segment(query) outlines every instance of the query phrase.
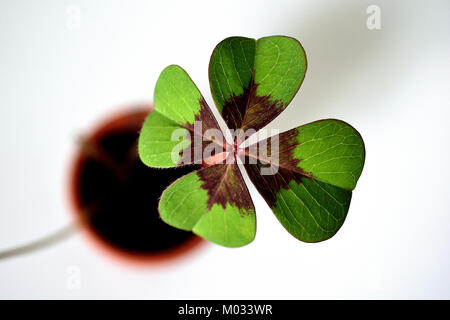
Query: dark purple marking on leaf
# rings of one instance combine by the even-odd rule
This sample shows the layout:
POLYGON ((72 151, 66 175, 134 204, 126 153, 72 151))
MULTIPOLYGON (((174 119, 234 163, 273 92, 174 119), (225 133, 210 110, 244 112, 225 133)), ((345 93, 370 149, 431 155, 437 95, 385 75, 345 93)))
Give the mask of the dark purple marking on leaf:
POLYGON ((271 207, 277 201, 277 195, 281 188, 289 189, 289 182, 294 181, 300 185, 302 178, 313 178, 312 174, 302 170, 297 164, 302 160, 294 158, 293 152, 298 143, 297 139, 298 131, 296 128, 278 135, 278 149, 275 142, 272 149, 272 140, 275 136, 257 143, 258 148, 256 149, 251 146, 246 148, 244 166, 251 180, 257 189, 271 207), (261 168, 270 166, 271 163, 278 171, 272 175, 261 175, 261 168), (273 153, 278 152, 278 158, 276 161, 272 159, 273 153), (259 147, 268 152, 260 154, 259 147), (257 160, 257 164, 251 164, 251 159, 257 160))
POLYGON ((216 203, 221 205, 225 209, 227 203, 243 210, 240 212, 248 212, 247 210, 254 208, 250 195, 238 167, 236 163, 232 164, 219 164, 198 170, 197 173, 201 181, 203 181, 202 188, 208 191, 209 198, 208 201, 208 210, 216 203))
POLYGON ((240 96, 236 96, 232 95, 230 99, 225 101, 222 110, 222 116, 230 129, 241 129, 245 131, 249 129, 259 130, 278 116, 287 105, 278 100, 271 100, 270 96, 264 96, 260 97, 256 95, 258 84, 254 83, 253 75, 249 85, 240 96))
POLYGON ((277 200, 277 194, 282 188, 287 189, 289 188, 289 182, 293 180, 300 185, 301 182, 301 178, 305 177, 305 175, 287 169, 279 168, 277 173, 273 175, 261 175, 260 171, 261 169, 260 164, 253 165, 249 164, 245 164, 245 168, 252 182, 255 186, 259 192, 269 205, 271 208, 277 200))
POLYGON ((209 146, 213 150, 211 154, 212 156, 219 152, 219 153, 225 151, 226 146, 226 142, 217 121, 211 111, 204 98, 201 98, 199 102, 201 106, 199 114, 195 116, 194 124, 186 124, 182 126, 189 130, 190 138, 192 142, 187 148, 180 152, 181 157, 177 166, 181 166, 192 163, 201 164, 203 159, 203 151, 209 146), (212 141, 212 137, 204 136, 208 129, 215 129, 222 134, 223 141, 212 141), (201 123, 201 126, 195 126, 195 122, 201 123))

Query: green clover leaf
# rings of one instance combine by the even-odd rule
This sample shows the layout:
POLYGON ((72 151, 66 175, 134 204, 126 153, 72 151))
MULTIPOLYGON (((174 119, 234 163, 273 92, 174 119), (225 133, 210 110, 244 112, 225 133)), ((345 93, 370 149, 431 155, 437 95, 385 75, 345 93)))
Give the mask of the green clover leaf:
POLYGON ((230 129, 239 129, 235 135, 233 143, 227 143, 212 112, 197 88, 186 72, 178 66, 170 66, 163 70, 157 82, 154 94, 155 110, 150 113, 143 125, 139 140, 139 154, 142 161, 148 166, 164 168, 201 163, 203 167, 177 180, 164 191, 159 204, 160 217, 169 225, 185 230, 189 230, 215 243, 229 247, 238 247, 248 244, 254 239, 256 231, 256 217, 253 203, 240 171, 238 163, 242 161, 250 179, 273 211, 280 222, 295 238, 307 242, 319 242, 332 237, 343 224, 349 208, 352 192, 362 171, 365 158, 364 141, 354 128, 342 121, 333 119, 321 120, 295 128, 246 147, 241 146, 248 132, 254 132, 262 128, 274 119, 286 108, 297 92, 304 78, 307 67, 306 55, 301 45, 296 39, 282 36, 272 36, 257 40, 240 37, 227 38, 217 45, 211 57, 209 68, 209 76, 212 95, 219 111, 230 129))

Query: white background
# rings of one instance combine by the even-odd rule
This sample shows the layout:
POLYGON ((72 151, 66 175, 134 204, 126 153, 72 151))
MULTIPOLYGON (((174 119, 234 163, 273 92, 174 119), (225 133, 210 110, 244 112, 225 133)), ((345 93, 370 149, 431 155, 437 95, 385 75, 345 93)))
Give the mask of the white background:
POLYGON ((258 231, 255 241, 244 248, 230 249, 209 245, 183 261, 166 268, 132 268, 106 256, 91 245, 81 233, 46 250, 0 262, 0 298, 175 298, 179 299, 214 298, 253 299, 294 298, 450 298, 450 218, 449 214, 450 160, 449 61, 450 3, 446 1, 242 1, 1 1, 0 9, 0 251, 36 239, 68 225, 72 219, 66 195, 68 170, 78 137, 105 116, 130 103, 151 101, 155 83, 161 70, 169 64, 179 64, 187 70, 212 106, 207 74, 209 57, 215 45, 228 36, 239 35, 257 38, 277 34, 293 36, 301 41, 308 55, 308 71, 303 85, 291 105, 271 126, 283 131, 308 122, 329 117, 343 119, 358 129, 365 141, 367 154, 365 167, 354 193, 348 217, 340 231, 330 240, 316 245, 299 242, 287 233, 252 186, 258 218, 258 231), (366 9, 371 3, 381 7, 381 30, 368 30, 366 9), (81 287, 70 291, 67 273, 71 266, 79 267, 81 287), (79 27, 71 20, 78 9, 80 13, 79 27))

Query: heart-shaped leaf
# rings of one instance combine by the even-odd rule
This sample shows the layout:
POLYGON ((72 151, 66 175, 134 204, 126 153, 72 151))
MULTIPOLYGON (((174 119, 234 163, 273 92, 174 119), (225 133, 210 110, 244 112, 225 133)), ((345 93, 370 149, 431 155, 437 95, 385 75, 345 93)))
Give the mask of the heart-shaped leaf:
POLYGON ((258 148, 253 145, 246 148, 246 160, 244 165, 251 180, 286 229, 295 237, 305 242, 316 242, 326 240, 335 234, 343 223, 349 208, 352 192, 364 166, 365 152, 363 140, 357 131, 345 122, 330 119, 318 121, 287 131, 258 143, 258 148), (262 175, 261 168, 271 166, 270 174, 262 175))
POLYGON ((186 230, 191 230, 197 234, 213 242, 229 247, 236 247, 245 245, 251 242, 254 238, 256 230, 256 219, 254 207, 247 188, 236 164, 216 164, 216 165, 200 169, 177 180, 164 191, 159 206, 161 217, 165 222, 175 227, 186 230))
POLYGON ((225 120, 229 128, 246 130, 251 129, 258 130, 274 119, 283 111, 293 98, 298 90, 304 78, 307 66, 306 55, 301 45, 296 39, 283 36, 271 36, 257 40, 241 37, 233 37, 223 40, 215 49, 210 60, 209 69, 210 86, 215 103, 225 120))
POLYGON ((155 110, 151 112, 144 122, 140 135, 138 146, 140 158, 147 166, 165 168, 194 163, 202 164, 204 149, 209 146, 212 155, 223 150, 224 142, 223 135, 215 118, 201 94, 187 73, 180 66, 172 65, 163 70, 156 84, 154 95, 154 104, 155 110))

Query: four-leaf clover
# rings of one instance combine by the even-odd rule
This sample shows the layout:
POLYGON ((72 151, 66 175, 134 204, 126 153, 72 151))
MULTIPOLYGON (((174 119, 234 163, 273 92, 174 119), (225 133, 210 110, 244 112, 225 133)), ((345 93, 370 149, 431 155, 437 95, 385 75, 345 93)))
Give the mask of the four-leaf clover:
POLYGON ((221 132, 215 117, 197 88, 186 72, 178 66, 172 65, 163 70, 157 82, 154 94, 154 108, 143 125, 139 140, 139 154, 142 161, 150 167, 164 168, 203 163, 201 168, 177 180, 163 192, 159 205, 159 211, 162 219, 171 226, 193 232, 215 243, 229 247, 238 247, 248 244, 254 239, 256 231, 255 209, 238 164, 242 163, 250 179, 287 231, 300 240, 307 242, 323 241, 333 236, 342 225, 349 209, 352 192, 362 171, 365 157, 364 143, 359 133, 345 122, 333 119, 321 120, 292 129, 249 146, 242 147, 248 131, 254 132, 261 129, 274 119, 286 108, 297 92, 304 78, 307 67, 306 55, 300 43, 295 39, 283 36, 272 36, 256 40, 242 37, 227 38, 217 45, 211 57, 209 67, 209 78, 213 98, 220 113, 230 129, 238 129, 232 144, 217 138, 217 132, 221 132), (205 160, 204 154, 207 149, 214 150, 205 160), (264 168, 270 168, 270 174, 261 173, 264 168), (174 132, 181 138, 174 139, 174 132), (261 153, 260 145, 266 146, 261 153))

